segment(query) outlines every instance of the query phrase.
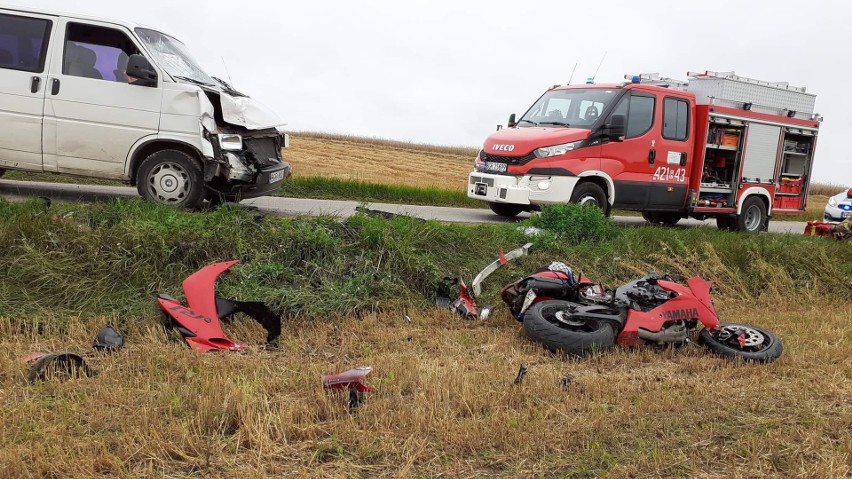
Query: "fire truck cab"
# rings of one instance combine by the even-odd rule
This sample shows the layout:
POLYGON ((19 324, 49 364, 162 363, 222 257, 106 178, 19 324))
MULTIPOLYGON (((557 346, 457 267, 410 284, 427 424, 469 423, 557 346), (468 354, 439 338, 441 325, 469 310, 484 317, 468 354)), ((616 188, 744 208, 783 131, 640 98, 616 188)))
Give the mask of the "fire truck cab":
POLYGON ((507 126, 487 138, 468 178, 468 197, 486 201, 497 215, 512 216, 553 203, 590 203, 603 209, 608 215, 613 208, 640 211, 650 223, 673 224, 685 217, 716 218, 719 228, 747 231, 764 231, 772 214, 794 214, 804 212, 820 118, 813 110, 815 96, 798 87, 739 77, 732 72, 690 73, 689 83, 661 78, 657 74, 634 76, 623 84, 555 86, 546 91, 518 121, 511 115, 507 126))

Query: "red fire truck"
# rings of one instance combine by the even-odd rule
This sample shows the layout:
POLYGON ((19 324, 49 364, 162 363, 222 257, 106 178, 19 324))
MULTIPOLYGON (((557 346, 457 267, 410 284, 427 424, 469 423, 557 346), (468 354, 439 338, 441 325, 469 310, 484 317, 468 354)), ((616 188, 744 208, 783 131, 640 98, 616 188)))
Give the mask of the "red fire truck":
POLYGON ((688 74, 691 80, 683 82, 648 74, 629 77, 623 84, 554 86, 545 92, 519 120, 512 113, 506 129, 499 129, 486 140, 468 179, 468 197, 486 201, 496 214, 509 217, 553 203, 589 203, 601 207, 608 215, 613 208, 640 211, 650 223, 675 224, 682 218, 715 218, 719 228, 743 231, 765 231, 771 216, 804 212, 818 130, 822 117, 814 113, 815 95, 806 92, 804 88, 746 78, 730 72, 709 72, 688 74))

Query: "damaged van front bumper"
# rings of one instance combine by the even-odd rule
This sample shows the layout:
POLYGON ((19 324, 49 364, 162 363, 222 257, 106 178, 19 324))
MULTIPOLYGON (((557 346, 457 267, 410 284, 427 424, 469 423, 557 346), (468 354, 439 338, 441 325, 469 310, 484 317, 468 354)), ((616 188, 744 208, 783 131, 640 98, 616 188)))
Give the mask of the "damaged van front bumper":
POLYGON ((273 131, 249 136, 233 133, 219 134, 210 138, 214 151, 214 158, 209 158, 205 167, 205 182, 210 193, 209 196, 217 196, 227 201, 252 198, 271 194, 280 189, 291 173, 291 165, 282 159, 281 149, 288 146, 288 136, 273 131))

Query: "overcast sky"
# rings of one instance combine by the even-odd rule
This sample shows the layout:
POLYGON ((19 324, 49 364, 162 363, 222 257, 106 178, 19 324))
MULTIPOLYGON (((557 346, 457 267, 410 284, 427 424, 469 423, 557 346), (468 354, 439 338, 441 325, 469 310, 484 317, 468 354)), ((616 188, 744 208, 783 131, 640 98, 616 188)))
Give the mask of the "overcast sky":
POLYGON ((627 73, 658 72, 667 77, 686 79, 686 71, 733 71, 742 76, 771 81, 786 81, 817 95, 816 110, 824 116, 814 169, 814 180, 852 186, 852 169, 847 142, 852 124, 852 102, 848 84, 852 79, 850 10, 840 2, 770 0, 694 2, 684 1, 627 2, 527 1, 341 1, 291 2, 264 0, 243 0, 235 3, 149 0, 138 2, 87 0, 73 3, 66 0, 12 0, 33 7, 136 21, 161 30, 183 41, 212 75, 231 79, 234 86, 277 111, 293 130, 323 131, 446 145, 479 146, 498 124, 505 124, 509 113, 523 113, 548 86, 567 83, 576 63, 575 84, 592 75, 606 52, 606 58, 597 75, 597 83, 620 82, 627 73))

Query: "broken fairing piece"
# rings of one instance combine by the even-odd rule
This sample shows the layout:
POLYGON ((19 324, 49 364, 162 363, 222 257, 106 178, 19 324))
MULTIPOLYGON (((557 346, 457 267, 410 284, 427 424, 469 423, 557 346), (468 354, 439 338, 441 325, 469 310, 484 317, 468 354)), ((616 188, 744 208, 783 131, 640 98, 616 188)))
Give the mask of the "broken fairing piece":
POLYGON ((323 388, 329 390, 349 390, 349 396, 348 405, 350 409, 357 408, 363 401, 363 393, 373 391, 364 382, 367 375, 372 371, 372 367, 359 367, 341 373, 322 376, 323 388))
POLYGON ((169 295, 162 294, 157 297, 158 304, 192 349, 202 352, 214 350, 244 351, 246 346, 232 342, 222 330, 220 320, 226 320, 237 313, 244 313, 259 322, 267 330, 267 344, 273 346, 281 332, 281 317, 263 303, 237 301, 220 298, 215 296, 215 284, 217 277, 239 262, 237 260, 213 264, 205 267, 183 280, 183 287, 188 307, 185 307, 169 295))
POLYGON ((323 387, 326 389, 336 389, 341 390, 354 388, 361 392, 370 392, 371 390, 364 382, 365 378, 372 371, 372 367, 358 367, 344 372, 322 376, 323 387))
POLYGON ((71 377, 77 375, 81 376, 92 377, 98 373, 89 367, 81 356, 74 353, 67 353, 34 353, 23 358, 24 362, 30 367, 28 375, 28 382, 33 383, 39 380, 45 380, 52 373, 63 373, 71 377))
POLYGON ((97 335, 93 344, 93 348, 98 351, 105 352, 113 352, 124 346, 124 339, 118 332, 109 325, 107 325, 97 335))
POLYGON ((563 376, 562 381, 562 388, 567 391, 574 380, 574 376, 568 373, 563 376))
POLYGON ((505 254, 501 250, 499 258, 484 268, 474 279, 471 285, 473 293, 473 297, 477 297, 481 294, 482 288, 481 283, 491 274, 502 266, 514 259, 527 255, 533 243, 528 243, 505 254))

